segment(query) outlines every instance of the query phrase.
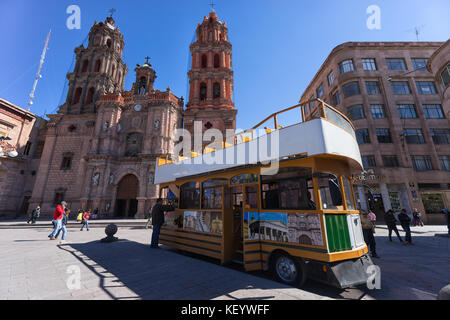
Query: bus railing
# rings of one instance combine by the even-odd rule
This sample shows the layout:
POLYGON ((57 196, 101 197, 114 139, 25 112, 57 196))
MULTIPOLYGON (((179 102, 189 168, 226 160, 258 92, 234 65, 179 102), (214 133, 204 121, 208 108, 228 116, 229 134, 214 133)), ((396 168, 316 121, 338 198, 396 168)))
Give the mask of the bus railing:
POLYGON ((250 129, 237 133, 231 136, 225 137, 223 141, 210 143, 204 146, 200 152, 192 152, 188 155, 184 154, 174 161, 174 160, 169 159, 169 155, 158 158, 158 166, 182 161, 213 152, 217 150, 223 149, 242 143, 249 142, 257 138, 257 130, 264 128, 265 134, 269 134, 273 132, 284 128, 280 123, 279 116, 295 109, 299 109, 299 114, 301 117, 301 121, 295 124, 303 123, 321 118, 335 124, 350 133, 355 138, 355 128, 349 118, 335 108, 320 99, 312 99, 307 101, 274 113, 250 129), (273 123, 273 128, 270 128, 270 123, 273 123))

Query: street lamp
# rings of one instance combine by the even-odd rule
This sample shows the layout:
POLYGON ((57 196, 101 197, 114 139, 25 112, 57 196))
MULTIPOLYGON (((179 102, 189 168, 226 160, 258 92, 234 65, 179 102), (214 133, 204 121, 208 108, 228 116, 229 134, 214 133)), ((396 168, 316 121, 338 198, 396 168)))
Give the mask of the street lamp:
MULTIPOLYGON (((398 75, 398 77, 401 77, 415 72, 418 71, 428 69, 426 68, 428 67, 424 66, 422 67, 421 67, 411 71, 398 75)), ((390 82, 393 80, 391 79, 393 78, 389 77, 386 79, 390 82)))

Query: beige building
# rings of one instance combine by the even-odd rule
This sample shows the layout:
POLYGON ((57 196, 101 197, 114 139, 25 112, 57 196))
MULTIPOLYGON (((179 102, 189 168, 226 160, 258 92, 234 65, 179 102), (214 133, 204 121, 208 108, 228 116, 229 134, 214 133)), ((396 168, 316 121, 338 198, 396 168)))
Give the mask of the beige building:
POLYGON ((336 107, 351 118, 355 126, 365 171, 355 177, 355 191, 359 206, 364 209, 372 207, 380 220, 387 209, 398 211, 405 207, 410 213, 413 208, 418 208, 424 215, 424 220, 430 223, 444 223, 445 219, 441 209, 450 208, 450 114, 448 81, 449 73, 449 44, 437 42, 349 42, 338 46, 332 51, 303 94, 300 101, 305 102, 311 98, 319 98, 336 107))
POLYGON ((43 143, 43 136, 45 133, 45 120, 5 100, 0 98, 0 218, 11 218, 26 214, 28 208, 33 186, 35 181, 39 164, 43 143))

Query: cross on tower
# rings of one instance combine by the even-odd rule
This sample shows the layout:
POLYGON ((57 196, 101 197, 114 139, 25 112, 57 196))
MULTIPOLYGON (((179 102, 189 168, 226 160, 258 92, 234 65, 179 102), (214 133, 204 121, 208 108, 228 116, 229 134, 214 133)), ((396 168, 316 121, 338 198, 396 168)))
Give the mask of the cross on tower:
POLYGON ((148 63, 149 65, 149 61, 150 57, 148 55, 147 57, 145 57, 147 65, 148 63))
POLYGON ((213 12, 215 12, 214 5, 215 7, 215 4, 212 0, 210 4, 210 5, 213 12))
POLYGON ((113 15, 116 11, 117 10, 113 8, 109 10, 110 16, 111 18, 113 15))

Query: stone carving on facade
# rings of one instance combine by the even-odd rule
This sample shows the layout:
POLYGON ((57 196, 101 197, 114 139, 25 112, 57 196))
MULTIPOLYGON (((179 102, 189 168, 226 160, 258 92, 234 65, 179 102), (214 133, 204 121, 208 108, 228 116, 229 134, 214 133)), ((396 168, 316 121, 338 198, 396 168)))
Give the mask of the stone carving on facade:
POLYGON ((93 185, 97 186, 99 185, 100 173, 96 173, 96 175, 95 173, 92 179, 93 185))
POLYGON ((115 178, 114 174, 110 174, 109 179, 109 185, 113 185, 114 184, 114 180, 115 178))

